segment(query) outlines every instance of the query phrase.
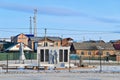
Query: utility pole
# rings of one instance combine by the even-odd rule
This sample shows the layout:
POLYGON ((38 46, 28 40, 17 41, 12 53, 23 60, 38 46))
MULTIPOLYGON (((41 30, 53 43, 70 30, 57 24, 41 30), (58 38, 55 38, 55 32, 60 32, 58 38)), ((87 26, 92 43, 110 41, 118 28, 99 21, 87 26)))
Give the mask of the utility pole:
POLYGON ((47 40, 46 37, 47 29, 45 27, 45 40, 44 42, 45 46, 44 44, 45 48, 47 46, 46 41, 47 40))
POLYGON ((30 34, 32 34, 32 18, 31 20, 32 17, 30 15, 30 34))
POLYGON ((37 25, 36 19, 37 21, 37 15, 36 17, 37 13, 37 9, 34 9, 34 18, 33 16, 34 24, 34 36, 37 37, 37 26, 36 23, 37 25))

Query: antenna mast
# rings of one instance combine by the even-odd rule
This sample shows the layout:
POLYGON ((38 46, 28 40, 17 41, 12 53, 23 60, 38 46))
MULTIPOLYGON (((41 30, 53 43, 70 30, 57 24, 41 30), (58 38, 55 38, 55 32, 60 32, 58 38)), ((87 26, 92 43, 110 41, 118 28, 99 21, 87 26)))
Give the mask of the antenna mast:
POLYGON ((37 15, 36 17, 37 13, 37 9, 34 9, 34 18, 33 16, 34 22, 34 36, 37 37, 37 30, 36 19, 37 15))

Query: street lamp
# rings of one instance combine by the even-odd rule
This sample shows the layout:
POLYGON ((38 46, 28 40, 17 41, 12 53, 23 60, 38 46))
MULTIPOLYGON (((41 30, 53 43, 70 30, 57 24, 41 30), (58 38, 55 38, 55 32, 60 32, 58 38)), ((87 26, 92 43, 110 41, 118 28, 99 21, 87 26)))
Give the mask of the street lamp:
POLYGON ((102 64, 101 60, 102 50, 105 49, 100 46, 97 46, 97 47, 99 50, 100 62, 100 73, 102 70, 102 64))
POLYGON ((90 64, 90 58, 91 52, 90 51, 88 52, 89 58, 89 66, 90 64))
POLYGON ((69 73, 70 71, 70 67, 71 69, 70 64, 70 53, 69 56, 69 73))
POLYGON ((38 53, 38 71, 39 73, 40 61, 40 53, 38 53))
POLYGON ((8 73, 8 53, 6 53, 7 63, 6 61, 7 64, 6 69, 6 73, 8 73))
POLYGON ((109 55, 110 55, 107 51, 106 57, 106 61, 109 62, 109 55))

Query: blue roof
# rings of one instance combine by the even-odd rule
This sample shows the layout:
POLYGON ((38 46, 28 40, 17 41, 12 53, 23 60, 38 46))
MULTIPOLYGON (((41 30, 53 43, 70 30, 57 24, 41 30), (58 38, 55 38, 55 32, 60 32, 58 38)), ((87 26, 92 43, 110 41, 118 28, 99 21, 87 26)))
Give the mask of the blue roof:
POLYGON ((34 34, 25 34, 25 36, 30 37, 34 37, 34 34))
MULTIPOLYGON (((34 34, 24 34, 25 36, 30 37, 34 37, 34 34)), ((19 34, 14 37, 18 37, 20 34, 19 34)), ((24 33, 20 33, 22 34, 24 33)))

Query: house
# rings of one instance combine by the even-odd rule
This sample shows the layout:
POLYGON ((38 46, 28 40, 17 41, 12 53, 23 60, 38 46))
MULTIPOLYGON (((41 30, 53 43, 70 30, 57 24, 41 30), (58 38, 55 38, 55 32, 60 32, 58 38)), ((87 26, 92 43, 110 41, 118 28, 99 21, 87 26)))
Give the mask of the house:
POLYGON ((120 61, 120 40, 118 40, 114 42, 113 45, 116 51, 116 60, 119 61, 120 61))
POLYGON ((62 46, 71 46, 72 42, 73 44, 73 39, 71 38, 66 38, 62 39, 62 46))
POLYGON ((40 47, 51 46, 55 47, 56 45, 56 47, 61 46, 61 38, 59 37, 30 37, 29 41, 29 45, 30 45, 32 49, 36 51, 37 49, 37 47, 42 46, 40 47))
POLYGON ((28 46, 28 44, 29 46, 28 41, 30 37, 34 37, 34 35, 30 34, 24 34, 22 33, 15 36, 12 36, 11 38, 11 42, 16 43, 22 42, 23 43, 28 46))
POLYGON ((102 51, 102 56, 113 55, 115 54, 115 50, 112 44, 111 43, 107 43, 101 42, 102 43, 98 42, 97 43, 95 42, 84 42, 80 43, 73 43, 71 46, 71 50, 70 48, 71 52, 72 53, 80 55, 85 56, 85 57, 92 56, 96 57, 99 56, 100 51, 102 51))
POLYGON ((11 42, 16 43, 22 42, 23 43, 29 47, 34 51, 37 51, 37 47, 40 46, 50 46, 57 47, 60 46, 58 47, 63 46, 70 46, 70 44, 71 44, 73 39, 71 38, 67 38, 63 39, 59 37, 49 37, 51 36, 43 37, 34 37, 34 35, 30 34, 26 34, 20 33, 22 34, 19 34, 15 36, 11 37, 11 42))
POLYGON ((0 41, 0 52, 4 52, 6 48, 7 48, 15 44, 15 43, 10 42, 6 41, 0 41))
POLYGON ((29 41, 29 46, 31 46, 31 47, 35 52, 37 50, 37 46, 46 47, 44 46, 58 47, 62 46, 66 47, 71 45, 73 39, 71 38, 67 38, 63 39, 59 37, 52 37, 49 36, 45 37, 30 37, 28 41, 29 41))

